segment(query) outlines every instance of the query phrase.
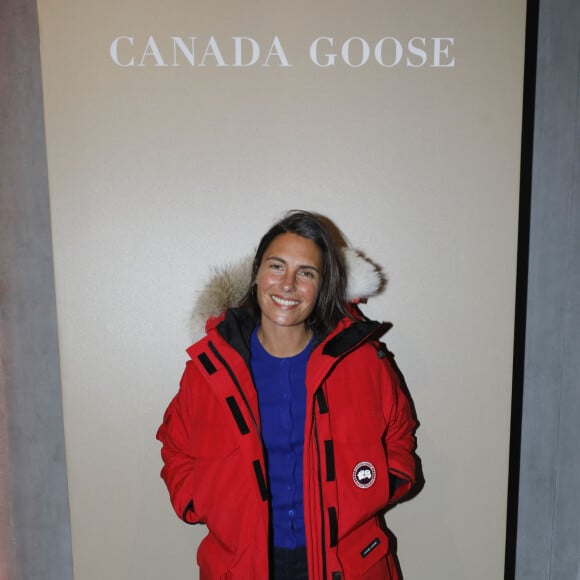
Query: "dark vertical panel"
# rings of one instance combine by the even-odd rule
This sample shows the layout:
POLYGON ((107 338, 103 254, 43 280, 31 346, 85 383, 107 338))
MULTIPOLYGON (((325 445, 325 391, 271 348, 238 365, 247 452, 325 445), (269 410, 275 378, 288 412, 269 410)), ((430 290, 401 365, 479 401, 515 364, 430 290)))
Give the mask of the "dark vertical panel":
POLYGON ((522 145, 520 167, 520 190, 519 207, 515 321, 514 328, 513 382, 510 433, 510 463, 508 485, 508 494, 504 580, 511 580, 515 579, 520 468, 523 392, 524 382, 528 268, 529 258, 530 222, 533 157, 533 148, 538 22, 539 0, 528 0, 527 4, 522 122, 522 145))
POLYGON ((0 442, 0 491, 2 562, 2 580, 66 580, 72 577, 72 564, 56 320, 42 96, 36 0, 1 0, 0 5, 0 358, 0 442))
POLYGON ((578 443, 580 439, 580 344, 578 330, 580 323, 580 217, 578 207, 580 200, 579 94, 580 90, 580 4, 575 0, 540 0, 530 240, 526 344, 521 452, 517 558, 516 577, 522 580, 577 580, 580 571, 580 458, 578 443))

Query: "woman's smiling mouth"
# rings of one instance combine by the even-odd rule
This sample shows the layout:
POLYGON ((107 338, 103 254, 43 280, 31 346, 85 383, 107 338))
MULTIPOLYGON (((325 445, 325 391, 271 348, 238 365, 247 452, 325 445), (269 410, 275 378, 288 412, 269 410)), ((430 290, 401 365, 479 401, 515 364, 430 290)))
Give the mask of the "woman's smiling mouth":
POLYGON ((293 306, 297 306, 300 302, 296 300, 293 300, 285 299, 275 295, 271 295, 272 300, 277 304, 281 306, 285 306, 289 307, 293 306))

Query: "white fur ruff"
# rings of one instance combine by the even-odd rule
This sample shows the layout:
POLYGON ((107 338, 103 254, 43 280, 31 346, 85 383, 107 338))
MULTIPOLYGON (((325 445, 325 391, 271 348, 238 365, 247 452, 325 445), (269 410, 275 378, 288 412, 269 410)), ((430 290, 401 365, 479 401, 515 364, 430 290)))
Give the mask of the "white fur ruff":
MULTIPOLYGON (((251 281, 252 255, 237 263, 214 269, 212 277, 198 294, 194 304, 191 320, 191 324, 194 338, 200 338, 205 333, 205 324, 208 319, 216 317, 223 313, 227 308, 239 306, 251 281)), ((346 297, 349 302, 363 301, 381 292, 385 286, 386 278, 380 267, 374 263, 358 250, 346 246, 343 250, 347 272, 347 280, 346 297)))

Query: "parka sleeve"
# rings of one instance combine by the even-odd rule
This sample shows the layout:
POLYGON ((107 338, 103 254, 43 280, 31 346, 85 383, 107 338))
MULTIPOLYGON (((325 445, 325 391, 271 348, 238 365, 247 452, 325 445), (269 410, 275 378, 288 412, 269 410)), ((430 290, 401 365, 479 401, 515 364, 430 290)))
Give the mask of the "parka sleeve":
POLYGON ((163 423, 158 429, 157 438, 162 444, 161 454, 164 465, 161 471, 161 475, 168 489, 172 505, 179 518, 187 523, 194 524, 200 521, 195 509, 194 488, 195 490, 194 469, 196 459, 193 454, 191 442, 193 434, 195 403, 195 393, 193 381, 191 363, 188 363, 182 377, 179 390, 169 405, 164 415, 163 423))
POLYGON ((416 423, 410 402, 400 385, 399 377, 385 357, 386 387, 383 391, 383 411, 387 425, 384 437, 384 443, 389 466, 389 476, 391 487, 389 503, 395 503, 405 496, 416 482, 416 458, 414 453, 416 445, 415 433, 416 423))

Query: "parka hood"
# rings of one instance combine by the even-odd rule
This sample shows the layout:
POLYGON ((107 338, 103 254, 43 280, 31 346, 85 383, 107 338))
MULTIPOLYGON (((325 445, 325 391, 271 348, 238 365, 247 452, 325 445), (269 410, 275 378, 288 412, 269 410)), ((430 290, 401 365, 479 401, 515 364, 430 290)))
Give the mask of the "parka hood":
MULTIPOLYGON (((207 321, 220 316, 227 309, 239 306, 244 297, 251 282, 251 275, 253 256, 248 257, 236 263, 212 269, 212 274, 208 281, 198 293, 193 308, 191 319, 191 329, 193 339, 197 340, 204 335, 207 321)), ((364 302, 369 298, 382 292, 386 284, 386 277, 381 268, 363 254, 360 250, 344 246, 343 250, 347 272, 347 284, 346 295, 349 302, 355 303, 364 302)))

